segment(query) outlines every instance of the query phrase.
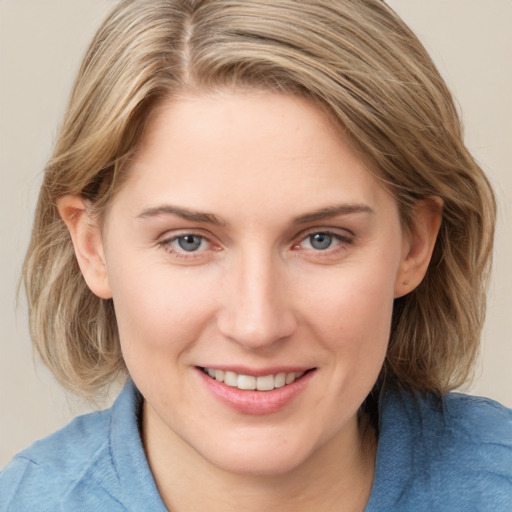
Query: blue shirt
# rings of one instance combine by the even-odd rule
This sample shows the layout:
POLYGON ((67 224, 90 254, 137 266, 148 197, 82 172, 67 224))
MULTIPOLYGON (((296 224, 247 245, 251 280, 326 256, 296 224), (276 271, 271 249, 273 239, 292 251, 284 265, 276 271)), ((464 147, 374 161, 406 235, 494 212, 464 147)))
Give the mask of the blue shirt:
MULTIPOLYGON (((401 511, 426 512, 475 511, 512 512, 512 411, 490 400, 458 394, 448 394, 441 399, 432 395, 414 397, 409 393, 386 392, 380 400, 379 437, 374 485, 365 512, 401 511)), ((0 474, 0 512, 92 511, 97 512, 140 511, 166 512, 151 474, 139 435, 139 421, 142 398, 131 381, 123 390, 111 409, 79 417, 62 429, 19 453, 0 474)))

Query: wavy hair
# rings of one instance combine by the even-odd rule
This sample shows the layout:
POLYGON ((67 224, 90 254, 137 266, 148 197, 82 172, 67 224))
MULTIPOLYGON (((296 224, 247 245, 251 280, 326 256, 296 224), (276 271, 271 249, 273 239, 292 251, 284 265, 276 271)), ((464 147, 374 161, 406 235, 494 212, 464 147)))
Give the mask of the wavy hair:
POLYGON ((112 301, 98 298, 90 291, 80 273, 69 234, 55 207, 57 199, 68 194, 86 197, 101 217, 127 176, 125 163, 136 150, 147 118, 156 105, 173 95, 227 87, 257 88, 302 96, 329 111, 372 172, 396 199, 404 228, 412 229, 412 211, 417 200, 436 195, 444 201, 442 223, 429 269, 422 283, 414 291, 395 301, 389 347, 382 374, 388 382, 416 390, 445 392, 467 381, 475 362, 485 311, 485 297, 491 258, 495 218, 495 200, 488 180, 464 145, 461 124, 451 94, 423 46, 407 26, 385 3, 379 0, 124 0, 118 4, 101 26, 88 49, 74 85, 53 154, 46 167, 36 211, 32 236, 24 266, 24 281, 29 304, 32 337, 41 357, 64 386, 79 394, 91 396, 124 369, 112 301))

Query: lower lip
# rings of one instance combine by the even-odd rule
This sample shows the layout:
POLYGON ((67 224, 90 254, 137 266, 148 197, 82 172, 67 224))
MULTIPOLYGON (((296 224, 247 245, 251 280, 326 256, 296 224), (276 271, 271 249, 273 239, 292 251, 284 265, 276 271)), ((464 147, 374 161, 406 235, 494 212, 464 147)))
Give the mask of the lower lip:
POLYGON ((201 369, 197 369, 203 382, 208 388, 219 400, 233 409, 241 413, 255 415, 262 415, 275 413, 286 407, 289 404, 306 388, 316 371, 314 370, 308 372, 292 383, 269 391, 253 391, 241 390, 235 387, 228 386, 206 375, 201 369))

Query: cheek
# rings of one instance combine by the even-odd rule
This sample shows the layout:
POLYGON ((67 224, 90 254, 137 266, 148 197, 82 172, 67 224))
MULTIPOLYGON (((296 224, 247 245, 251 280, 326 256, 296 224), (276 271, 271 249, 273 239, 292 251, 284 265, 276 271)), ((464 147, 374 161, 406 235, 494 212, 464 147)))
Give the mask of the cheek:
POLYGON ((195 342, 211 316, 211 312, 214 307, 204 281, 192 279, 182 272, 172 273, 158 265, 150 266, 137 270, 133 265, 130 271, 114 273, 112 281, 113 300, 115 308, 123 354, 129 367, 130 360, 142 361, 149 358, 164 363, 163 352, 176 355, 185 351, 195 342))
POLYGON ((378 372, 385 356, 388 344, 394 298, 394 274, 391 267, 362 265, 344 269, 325 281, 325 285, 309 296, 307 314, 318 338, 323 340, 338 357, 339 364, 346 365, 347 372, 351 373, 366 368, 372 368, 378 372))
POLYGON ((330 392, 320 396, 314 406, 314 414, 319 418, 323 418, 324 424, 330 425, 328 433, 332 435, 354 415, 375 384, 383 365, 388 345, 393 303, 393 280, 390 272, 379 272, 365 265, 360 269, 355 266, 341 270, 327 280, 322 288, 308 297, 307 322, 311 330, 309 339, 317 339, 322 345, 318 351, 323 357, 321 364, 326 370, 330 392))
POLYGON ((308 296, 309 306, 314 312, 315 316, 329 318, 342 328, 354 325, 360 325, 362 330, 371 329, 375 326, 383 323, 388 324, 390 320, 394 297, 394 274, 391 270, 387 272, 372 272, 371 268, 364 265, 360 268, 354 267, 347 267, 337 274, 325 279, 323 286, 310 287, 315 291, 308 296))

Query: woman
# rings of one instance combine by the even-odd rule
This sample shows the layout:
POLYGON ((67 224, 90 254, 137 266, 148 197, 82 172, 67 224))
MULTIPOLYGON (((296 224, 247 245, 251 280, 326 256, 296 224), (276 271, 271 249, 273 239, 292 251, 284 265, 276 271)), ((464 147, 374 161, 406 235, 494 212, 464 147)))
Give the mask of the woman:
POLYGON ((98 31, 83 62, 42 188, 24 273, 31 312, 32 336, 44 360, 65 387, 90 396, 122 372, 128 383, 111 410, 84 417, 18 455, 0 476, 2 510, 274 510, 509 510, 512 504, 512 430, 510 412, 494 402, 447 393, 466 380, 475 360, 485 308, 485 289, 492 247, 495 207, 490 184, 463 144, 459 120, 449 92, 419 41, 390 9, 380 0, 292 1, 194 1, 133 0, 121 2, 98 31))

